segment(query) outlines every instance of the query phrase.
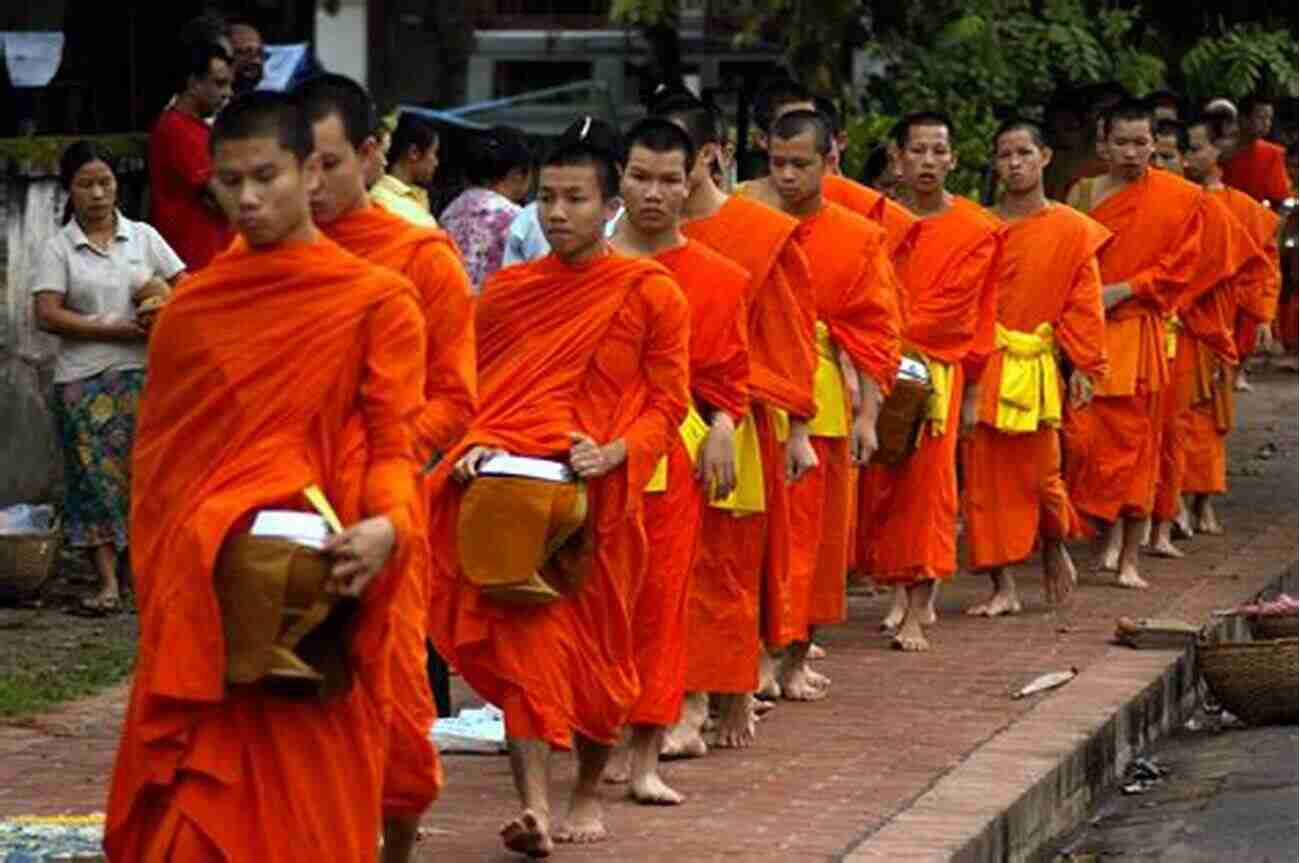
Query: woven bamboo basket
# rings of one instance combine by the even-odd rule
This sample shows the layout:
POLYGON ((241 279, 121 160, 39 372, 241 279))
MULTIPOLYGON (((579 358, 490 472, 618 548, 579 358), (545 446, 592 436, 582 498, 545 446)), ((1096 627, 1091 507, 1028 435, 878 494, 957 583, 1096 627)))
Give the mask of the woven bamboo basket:
POLYGON ((1287 615, 1261 615, 1248 617, 1248 622, 1253 635, 1256 640, 1268 640, 1290 638, 1294 639, 1300 636, 1300 617, 1295 614, 1287 615))
POLYGON ((1198 644, 1198 658, 1200 670, 1213 694, 1231 712, 1250 724, 1259 725, 1296 723, 1300 705, 1300 690, 1297 686, 1299 639, 1289 638, 1268 641, 1209 643, 1198 644))
POLYGON ((62 541, 62 527, 57 523, 48 533, 0 536, 0 603, 20 601, 36 596, 55 571, 55 567, 62 541))

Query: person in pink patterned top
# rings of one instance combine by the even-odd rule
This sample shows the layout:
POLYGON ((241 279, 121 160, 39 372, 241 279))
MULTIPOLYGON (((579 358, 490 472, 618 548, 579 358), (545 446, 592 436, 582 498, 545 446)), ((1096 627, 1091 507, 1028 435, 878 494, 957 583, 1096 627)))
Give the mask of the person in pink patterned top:
POLYGON ((467 146, 467 174, 471 185, 443 210, 439 220, 442 226, 452 237, 461 251, 473 290, 477 294, 489 276, 501 268, 509 227, 518 213, 531 185, 533 158, 524 133, 512 127, 498 126, 472 139, 467 146))

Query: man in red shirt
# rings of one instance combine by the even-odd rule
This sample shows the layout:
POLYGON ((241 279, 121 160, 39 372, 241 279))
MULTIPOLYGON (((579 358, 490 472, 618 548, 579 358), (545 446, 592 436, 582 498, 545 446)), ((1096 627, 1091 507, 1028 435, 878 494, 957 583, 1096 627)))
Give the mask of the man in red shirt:
POLYGON ((231 97, 233 80, 232 59, 224 46, 213 42, 199 41, 184 48, 181 86, 173 103, 160 116, 151 134, 148 152, 151 196, 151 221, 163 237, 182 259, 191 273, 200 269, 228 246, 232 238, 230 227, 207 188, 212 173, 207 120, 216 114, 231 97))
POLYGON ((1293 194, 1286 168, 1284 148, 1264 139, 1272 124, 1272 105, 1263 100, 1252 97, 1242 102, 1238 115, 1236 147, 1228 151, 1226 160, 1222 164, 1222 181, 1226 185, 1244 192, 1265 205, 1275 207, 1293 194))

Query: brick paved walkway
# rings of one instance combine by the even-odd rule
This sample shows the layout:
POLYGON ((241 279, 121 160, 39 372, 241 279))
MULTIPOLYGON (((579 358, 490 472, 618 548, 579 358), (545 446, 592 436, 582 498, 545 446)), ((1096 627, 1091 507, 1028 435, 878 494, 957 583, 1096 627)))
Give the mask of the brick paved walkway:
MULTIPOLYGON (((1081 574, 1080 590, 1070 609, 1057 615, 1045 611, 1034 566, 1021 569, 1027 610, 1020 617, 990 621, 964 617, 959 611, 986 592, 986 580, 961 575, 940 594, 940 623, 932 631, 933 653, 900 655, 876 631, 884 599, 853 599, 848 624, 824 631, 818 640, 830 653, 818 667, 834 680, 829 700, 813 704, 783 703, 760 724, 757 748, 742 752, 719 751, 702 760, 667 764, 667 779, 690 797, 684 807, 642 808, 610 797, 609 822, 614 838, 604 845, 560 850, 560 859, 578 861, 797 861, 841 859, 978 748, 1022 717, 1045 697, 1012 702, 1008 694, 1042 672, 1074 667, 1091 670, 1105 655, 1116 616, 1150 616, 1169 611, 1195 622, 1249 594, 1297 556, 1293 540, 1297 529, 1297 397, 1295 376, 1254 377, 1255 392, 1242 400, 1230 469, 1233 494, 1219 509, 1231 532, 1227 538, 1200 537, 1183 545, 1190 556, 1184 563, 1143 559, 1152 590, 1140 593, 1117 589, 1090 571, 1088 549, 1074 549, 1081 574), (1266 442, 1276 447, 1267 460, 1255 458, 1266 442)), ((122 693, 117 690, 22 727, 0 726, 0 814, 78 812, 100 810, 122 706, 122 693)), ((514 859, 500 852, 494 832, 514 808, 507 761, 502 757, 448 756, 448 790, 424 822, 431 835, 421 846, 420 861, 488 861, 514 859)), ((572 765, 557 757, 553 791, 558 795, 572 778, 572 765)))

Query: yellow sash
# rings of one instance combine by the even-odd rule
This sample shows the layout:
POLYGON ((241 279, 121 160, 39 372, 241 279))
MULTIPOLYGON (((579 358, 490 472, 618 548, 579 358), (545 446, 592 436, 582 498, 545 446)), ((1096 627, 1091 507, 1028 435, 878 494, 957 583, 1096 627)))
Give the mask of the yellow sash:
POLYGON ((1054 330, 1050 323, 1042 323, 1033 333, 1011 330, 996 324, 996 345, 1003 353, 1003 362, 999 386, 998 403, 995 427, 1001 431, 1025 433, 1036 431, 1040 425, 1059 426, 1062 416, 1059 377, 1055 356, 1054 330))
POLYGON ((823 322, 817 321, 815 330, 818 361, 814 381, 816 414, 809 423, 809 432, 813 437, 842 438, 849 434, 849 409, 845 397, 845 383, 828 328, 823 322))
MULTIPOLYGON (((686 447, 692 464, 697 461, 699 450, 711 430, 692 404, 685 419, 679 428, 679 434, 686 447)), ((666 454, 658 461, 655 470, 645 488, 646 493, 664 492, 667 488, 668 476, 668 460, 666 454)))
POLYGON ((946 431, 952 386, 953 365, 923 355, 928 368, 932 390, 929 397, 926 417, 930 424, 931 434, 935 436, 943 436, 946 431))
POLYGON ((1177 350, 1178 334, 1182 328, 1181 320, 1175 315, 1164 320, 1165 342, 1166 357, 1170 359, 1176 358, 1177 350))
POLYGON ((751 414, 747 414, 736 429, 734 440, 736 455, 736 487, 728 497, 709 504, 714 508, 731 511, 736 518, 765 512, 764 474, 757 429, 751 414))

